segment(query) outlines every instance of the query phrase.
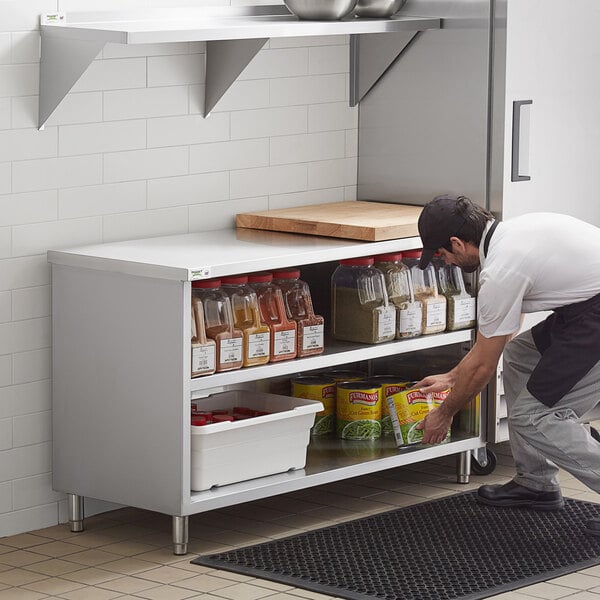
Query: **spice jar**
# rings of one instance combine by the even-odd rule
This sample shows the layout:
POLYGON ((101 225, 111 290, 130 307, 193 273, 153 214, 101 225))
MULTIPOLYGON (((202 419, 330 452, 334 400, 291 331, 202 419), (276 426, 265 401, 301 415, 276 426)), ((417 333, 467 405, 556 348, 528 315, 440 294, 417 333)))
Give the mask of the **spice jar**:
POLYGON ((297 356, 302 357, 320 354, 324 351, 324 318, 314 312, 309 286, 304 281, 300 280, 300 271, 296 269, 285 269, 273 272, 273 283, 281 289, 288 319, 294 320, 297 324, 297 356))
POLYGON ((205 329, 203 309, 202 301, 196 297, 192 297, 191 308, 191 376, 195 377, 212 374, 216 369, 216 344, 214 340, 207 338, 205 329))
POLYGON ((421 336, 422 324, 422 303, 415 300, 411 272, 402 262, 402 252, 377 255, 375 259, 375 267, 383 272, 389 301, 396 307, 396 339, 421 336))
POLYGON ((373 256, 342 260, 332 275, 331 285, 332 295, 332 334, 335 339, 366 343, 377 343, 394 340, 396 332, 396 308, 389 304, 383 273, 373 266, 374 262, 373 256))
POLYGON ((270 331, 268 326, 261 323, 257 296, 255 291, 248 283, 248 277, 243 275, 225 277, 221 279, 222 290, 229 296, 233 312, 234 326, 242 331, 243 337, 243 367, 268 364, 270 355, 270 331))
POLYGON ((281 290, 271 282, 273 278, 272 273, 256 273, 248 275, 248 282, 257 294, 261 323, 267 325, 270 330, 270 362, 292 359, 296 357, 296 340, 297 326, 295 321, 288 319, 281 290))
POLYGON ((229 297, 220 289, 221 281, 217 279, 194 281, 192 287, 193 298, 198 298, 203 304, 204 321, 207 336, 216 342, 216 372, 222 372, 241 368, 243 363, 242 357, 243 339, 242 332, 234 327, 233 316, 229 297))
POLYGON ((462 270, 456 265, 448 264, 439 268, 438 273, 438 280, 440 284, 440 290, 447 300, 447 331, 454 331, 474 327, 476 320, 476 313, 475 298, 471 296, 467 290, 464 282, 462 270))
POLYGON ((430 334, 443 332, 446 328, 446 298, 438 292, 437 280, 435 268, 431 263, 423 270, 419 267, 419 260, 421 256, 421 250, 413 250, 403 253, 403 260, 410 269, 414 288, 415 299, 422 302, 423 306, 422 331, 423 334, 430 334))

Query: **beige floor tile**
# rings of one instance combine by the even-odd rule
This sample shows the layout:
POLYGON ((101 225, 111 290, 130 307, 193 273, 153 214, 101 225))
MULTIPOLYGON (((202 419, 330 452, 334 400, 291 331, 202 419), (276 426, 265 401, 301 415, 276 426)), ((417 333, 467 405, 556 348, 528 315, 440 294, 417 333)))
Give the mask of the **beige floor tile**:
POLYGON ((58 524, 50 527, 34 531, 33 534, 38 534, 44 537, 49 538, 55 540, 62 540, 70 538, 74 538, 81 534, 72 532, 71 532, 68 524, 58 524))
POLYGON ((593 593, 590 591, 582 591, 569 596, 564 599, 567 600, 600 600, 600 595, 593 593))
POLYGON ((64 575, 61 577, 64 579, 88 585, 93 585, 118 578, 120 574, 115 573, 96 568, 85 568, 85 569, 64 575))
POLYGON ((141 560, 134 558, 121 558, 121 559, 102 564, 102 568, 109 571, 129 575, 139 573, 156 567, 154 564, 150 562, 141 560))
POLYGON ((231 600, 255 600, 273 595, 273 591, 266 588, 261 587, 246 583, 239 583, 234 585, 223 588, 213 591, 213 594, 231 600))
POLYGON ((257 580, 252 577, 243 574, 226 571, 218 569, 211 569, 210 574, 216 577, 234 582, 253 582, 257 580))
POLYGON ((156 582, 140 579, 136 577, 127 576, 97 584, 97 587, 120 592, 124 594, 132 594, 157 586, 156 582))
POLYGON ((15 568, 1 573, 0 574, 0 583, 12 586, 19 586, 24 585, 45 579, 48 577, 46 575, 35 573, 23 569, 15 568))
POLYGON ((22 586, 27 589, 50 595, 58 595, 84 587, 84 584, 74 582, 56 577, 52 577, 22 586))
POLYGON ((82 547, 78 545, 62 541, 49 541, 49 542, 38 545, 31 548, 31 551, 50 557, 61 557, 78 552, 82 552, 82 547))
POLYGON ((561 586, 546 582, 535 584, 522 589, 528 595, 545 600, 556 600, 568 597, 573 594, 573 589, 567 587, 561 586))
MULTIPOLYGON (((9 552, 13 552, 15 549, 15 547, 7 546, 9 545, 0 544, 0 554, 4 554, 9 552)), ((3 541, 7 538, 0 538, 1 541, 3 541)))
POLYGON ((78 564, 88 566, 97 566, 117 560, 121 558, 119 555, 101 550, 97 549, 89 550, 82 549, 77 555, 69 557, 69 560, 78 564))
POLYGON ((108 552, 122 556, 134 556, 151 551, 156 550, 156 546, 132 541, 120 541, 103 547, 102 548, 103 551, 108 552))
POLYGON ((585 590, 600 586, 600 578, 580 573, 573 573, 571 574, 565 575, 551 580, 551 583, 562 586, 579 590, 585 590))
POLYGON ((519 591, 510 591, 512 592, 507 592, 499 595, 491 596, 489 600, 530 600, 533 598, 519 591))
POLYGON ((0 591, 0 600, 38 600, 49 597, 46 594, 19 588, 11 588, 4 590, 0 591))
POLYGON ((26 533, 13 536, 2 538, 2 544, 13 548, 24 549, 48 542, 49 540, 48 536, 42 536, 31 533, 26 533))
POLYGON ((163 584, 168 584, 173 583, 194 577, 194 573, 192 572, 181 569, 168 566, 161 566, 138 574, 137 577, 150 581, 163 584))
POLYGON ((9 565, 15 567, 20 567, 25 566, 46 560, 45 556, 25 550, 13 550, 15 551, 0 555, 0 564, 9 565))
POLYGON ((80 546, 87 548, 98 548, 115 542, 115 538, 111 536, 107 536, 100 532, 93 532, 84 531, 86 532, 79 533, 73 537, 72 542, 80 546))
POLYGON ((66 600, 112 600, 123 595, 121 593, 94 587, 86 587, 59 595, 59 597, 66 600))
POLYGON ((154 563, 156 565, 171 565, 180 562, 182 557, 173 554, 171 546, 158 549, 137 555, 136 558, 154 563))
POLYGON ((194 590, 200 592, 213 592, 232 585, 236 583, 221 578, 206 574, 202 574, 173 584, 174 586, 194 590))
POLYGON ((26 566, 25 568, 30 571, 47 575, 48 576, 59 576, 83 569, 82 565, 61 559, 51 559, 41 562, 26 566))
MULTIPOLYGON (((164 585, 137 593, 135 596, 149 600, 184 600, 196 598, 200 598, 200 595, 196 592, 192 590, 186 590, 182 588, 175 588, 171 586, 164 585)), ((202 598, 205 599, 206 595, 202 594, 202 598)))
POLYGON ((187 558, 186 560, 180 561, 176 563, 171 565, 179 569, 191 572, 195 575, 204 574, 214 571, 212 568, 200 565, 191 564, 187 558))
POLYGON ((16 568, 9 565, 0 564, 0 573, 4 572, 16 568))
POLYGON ((257 579, 252 579, 252 583, 260 587, 264 587, 271 590, 281 592, 292 590, 293 586, 263 579, 257 579))

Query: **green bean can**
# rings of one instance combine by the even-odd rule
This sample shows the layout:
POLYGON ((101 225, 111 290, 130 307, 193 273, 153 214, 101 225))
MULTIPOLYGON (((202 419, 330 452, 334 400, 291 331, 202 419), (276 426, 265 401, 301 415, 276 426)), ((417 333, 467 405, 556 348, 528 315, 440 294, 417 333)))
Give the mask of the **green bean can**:
POLYGON ((312 436, 320 436, 332 434, 335 429, 335 425, 336 387, 334 379, 326 376, 302 376, 291 379, 293 397, 319 401, 323 404, 324 410, 316 413, 314 425, 311 429, 312 436))
POLYGON ((333 378, 337 382, 364 380, 367 376, 366 372, 362 371, 355 370, 337 369, 330 369, 332 370, 325 371, 322 375, 333 378))
POLYGON ((381 420, 382 402, 381 385, 363 380, 348 382, 337 383, 336 406, 336 432, 338 438, 355 440, 376 439, 381 437, 381 420))
POLYGON ((382 410, 381 423, 382 435, 394 435, 394 431, 387 399, 391 396, 403 390, 408 386, 410 382, 404 381, 400 378, 392 375, 375 375, 365 380, 381 387, 381 396, 382 410))

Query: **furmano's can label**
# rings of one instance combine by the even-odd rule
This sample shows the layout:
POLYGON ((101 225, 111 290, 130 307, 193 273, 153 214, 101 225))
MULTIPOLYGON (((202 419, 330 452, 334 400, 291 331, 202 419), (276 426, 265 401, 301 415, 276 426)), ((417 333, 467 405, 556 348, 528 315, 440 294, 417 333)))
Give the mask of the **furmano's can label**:
POLYGON ((338 438, 359 440, 370 439, 378 439, 381 435, 381 385, 377 385, 364 381, 341 383, 337 385, 336 404, 336 430, 338 438))
MULTIPOLYGON (((409 388, 387 396, 386 401, 388 405, 394 435, 398 446, 412 445, 420 442, 423 437, 423 430, 416 427, 429 413, 445 400, 451 390, 447 390, 442 392, 424 393, 419 389, 409 388)), ((446 441, 451 437, 449 429, 446 441)))
POLYGON ((335 382, 332 378, 317 376, 307 376, 292 379, 292 396, 322 402, 324 410, 315 414, 315 422, 311 430, 311 434, 315 436, 329 435, 335 430, 336 394, 336 387, 335 382))

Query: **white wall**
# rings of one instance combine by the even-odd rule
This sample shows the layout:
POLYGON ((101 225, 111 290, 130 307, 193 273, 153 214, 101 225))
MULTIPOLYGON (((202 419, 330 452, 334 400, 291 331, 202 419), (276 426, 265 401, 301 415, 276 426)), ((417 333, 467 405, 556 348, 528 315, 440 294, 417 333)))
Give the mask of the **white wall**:
MULTIPOLYGON (((37 131, 39 56, 38 18, 42 12, 135 8, 168 5, 168 0, 0 0, 0 537, 52 525, 67 518, 65 497, 51 489, 51 273, 45 257, 46 250, 92 243, 231 227, 236 212, 356 198, 357 110, 348 108, 348 38, 337 37, 272 40, 247 68, 206 121, 202 116, 204 61, 203 43, 170 44, 132 47, 107 45, 49 120, 44 131, 37 131)), ((175 5, 199 5, 189 0, 179 0, 175 5)))

